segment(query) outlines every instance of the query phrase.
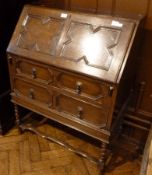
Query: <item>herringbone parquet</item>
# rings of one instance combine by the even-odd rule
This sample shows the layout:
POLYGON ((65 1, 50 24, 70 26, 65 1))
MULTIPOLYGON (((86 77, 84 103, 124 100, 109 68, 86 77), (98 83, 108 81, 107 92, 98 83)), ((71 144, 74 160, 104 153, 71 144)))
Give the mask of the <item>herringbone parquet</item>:
MULTIPOLYGON (((0 175, 99 175, 99 171, 97 165, 71 152, 56 144, 43 139, 29 132, 25 132, 21 135, 15 127, 6 135, 0 137, 0 175)), ((80 148, 88 152, 93 155, 100 156, 100 151, 98 147, 87 142, 74 135, 66 134, 68 133, 48 124, 44 124, 43 126, 39 127, 40 130, 48 134, 50 134, 69 143, 75 147, 80 148)), ((140 168, 140 161, 137 159, 132 161, 126 160, 124 163, 105 173, 105 175, 138 175, 140 168)), ((122 157, 118 157, 116 161, 122 157)))

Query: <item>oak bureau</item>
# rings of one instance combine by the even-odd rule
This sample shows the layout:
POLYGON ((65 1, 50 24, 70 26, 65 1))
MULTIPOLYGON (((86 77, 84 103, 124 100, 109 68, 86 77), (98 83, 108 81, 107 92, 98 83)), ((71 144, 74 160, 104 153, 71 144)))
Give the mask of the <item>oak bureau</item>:
MULTIPOLYGON (((136 64, 136 56, 138 41, 138 31, 140 23, 140 19, 130 19, 101 15, 94 15, 46 8, 26 5, 23 10, 11 40, 7 49, 11 86, 11 97, 15 107, 16 122, 22 130, 30 130, 36 133, 40 132, 22 125, 18 111, 18 105, 31 110, 47 118, 60 123, 101 141, 101 157, 98 162, 103 170, 106 151, 106 146, 109 142, 114 131, 114 126, 119 127, 115 122, 120 121, 122 110, 127 103, 134 80, 134 72, 136 64), (118 116, 114 117, 114 110, 117 108, 120 112, 118 116)), ((70 147, 70 149, 77 153, 94 160, 84 153, 69 146, 71 145, 62 144, 70 147)))

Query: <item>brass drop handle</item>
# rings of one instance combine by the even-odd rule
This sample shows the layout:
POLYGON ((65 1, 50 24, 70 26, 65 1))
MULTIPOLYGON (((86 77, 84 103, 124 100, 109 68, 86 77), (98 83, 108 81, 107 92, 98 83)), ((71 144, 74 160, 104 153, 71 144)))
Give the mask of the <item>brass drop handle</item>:
POLYGON ((114 88, 115 87, 111 86, 109 88, 109 96, 111 97, 113 94, 114 88))
POLYGON ((82 119, 83 112, 83 108, 79 106, 77 108, 78 111, 77 118, 82 119))
POLYGON ((30 99, 34 99, 35 98, 34 95, 34 89, 31 88, 29 91, 29 97, 30 99))
POLYGON ((76 82, 76 93, 79 94, 81 93, 82 89, 82 82, 78 82, 80 81, 76 82))
POLYGON ((32 68, 32 77, 34 80, 37 76, 37 73, 36 68, 32 68))

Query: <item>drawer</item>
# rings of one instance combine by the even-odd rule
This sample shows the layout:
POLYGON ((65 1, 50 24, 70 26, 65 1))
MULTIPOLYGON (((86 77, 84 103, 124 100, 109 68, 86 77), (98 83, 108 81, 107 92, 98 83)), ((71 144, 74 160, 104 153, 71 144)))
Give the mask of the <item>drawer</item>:
POLYGON ((107 104, 108 102, 107 100, 110 100, 109 95, 110 86, 109 86, 105 83, 100 82, 92 79, 90 78, 85 77, 78 75, 70 74, 63 72, 62 73, 58 73, 56 79, 56 83, 57 87, 64 89, 67 91, 68 91, 72 92, 81 96, 84 96, 100 103, 103 103, 103 101, 106 101, 107 104), (106 96, 106 99, 105 98, 106 96))
POLYGON ((102 128, 106 126, 108 117, 108 109, 107 111, 105 107, 105 109, 95 105, 92 105, 83 101, 80 101, 74 98, 69 97, 63 94, 61 94, 56 96, 56 102, 55 106, 56 110, 62 113, 67 114, 72 119, 85 124, 99 128, 102 128))
POLYGON ((52 106, 52 101, 53 97, 52 93, 48 92, 49 91, 45 88, 40 86, 34 85, 33 84, 23 80, 17 79, 15 79, 14 82, 14 91, 16 95, 22 98, 30 100, 35 103, 43 104, 44 105, 50 107, 52 106))
POLYGON ((52 82, 53 80, 53 74, 51 70, 46 66, 39 64, 34 63, 32 62, 28 62, 21 59, 22 60, 18 60, 16 64, 16 71, 18 75, 28 78, 44 83, 48 84, 52 82))

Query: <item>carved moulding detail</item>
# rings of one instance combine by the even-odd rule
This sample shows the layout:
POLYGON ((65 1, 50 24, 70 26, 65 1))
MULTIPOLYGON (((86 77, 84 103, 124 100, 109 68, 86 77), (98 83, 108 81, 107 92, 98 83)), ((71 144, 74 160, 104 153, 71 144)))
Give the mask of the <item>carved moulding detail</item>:
POLYGON ((19 34, 16 40, 16 45, 21 48, 23 49, 30 50, 43 53, 44 54, 55 55, 56 46, 57 44, 64 25, 64 19, 60 19, 51 17, 46 17, 37 15, 27 14, 22 23, 21 29, 19 34))
POLYGON ((117 29, 109 28, 111 27, 99 26, 94 26, 90 24, 86 23, 81 23, 74 21, 71 22, 71 23, 61 50, 60 55, 61 57, 65 57, 67 59, 75 62, 79 62, 83 60, 86 65, 101 69, 108 71, 115 53, 115 47, 117 46, 121 31, 117 29))

